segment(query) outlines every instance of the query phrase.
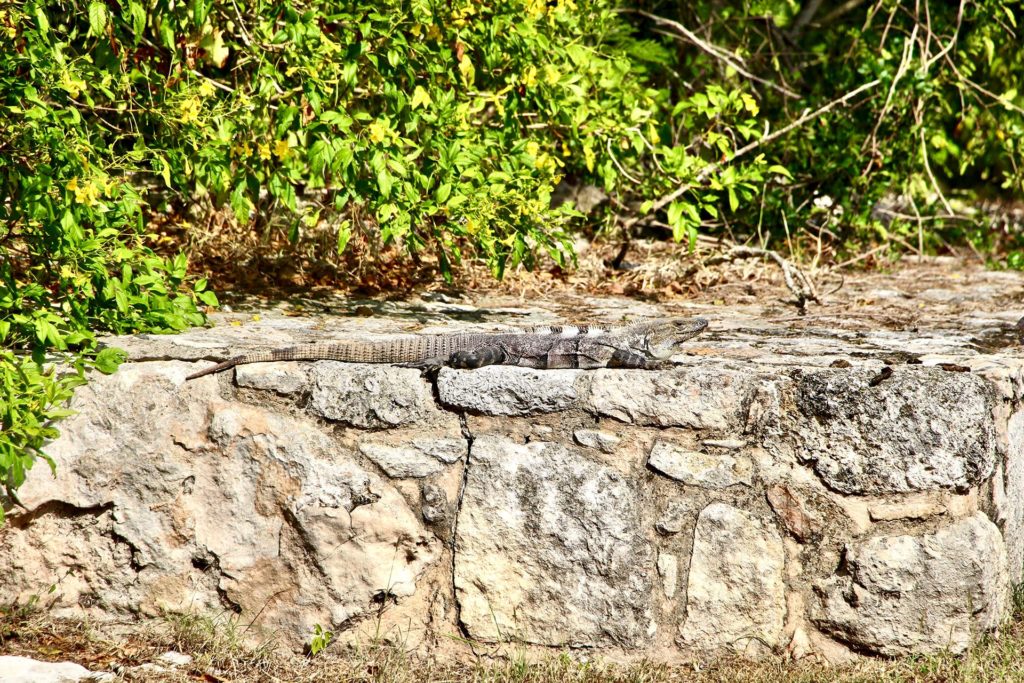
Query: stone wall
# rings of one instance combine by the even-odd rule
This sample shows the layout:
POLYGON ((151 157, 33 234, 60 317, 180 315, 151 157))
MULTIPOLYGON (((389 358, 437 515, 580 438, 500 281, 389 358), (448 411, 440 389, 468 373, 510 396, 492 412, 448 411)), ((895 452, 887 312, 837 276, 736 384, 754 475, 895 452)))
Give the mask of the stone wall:
POLYGON ((172 337, 120 339, 135 361, 81 389, 61 438, 48 449, 58 464, 57 479, 35 470, 0 537, 0 574, 18 579, 0 586, 0 601, 25 600, 54 586, 55 613, 99 618, 148 616, 177 611, 228 613, 299 648, 318 623, 345 639, 389 638, 417 650, 485 648, 508 641, 527 648, 586 648, 611 656, 675 660, 725 651, 824 657, 960 650, 1005 619, 1024 563, 1024 415, 1017 411, 1024 389, 1023 361, 1011 354, 981 353, 948 338, 919 349, 920 336, 763 338, 757 344, 735 332, 696 340, 674 371, 540 371, 503 367, 422 375, 417 369, 322 362, 253 364, 185 384, 184 378, 216 349, 309 340, 317 323, 272 319, 240 329, 225 327, 172 337))

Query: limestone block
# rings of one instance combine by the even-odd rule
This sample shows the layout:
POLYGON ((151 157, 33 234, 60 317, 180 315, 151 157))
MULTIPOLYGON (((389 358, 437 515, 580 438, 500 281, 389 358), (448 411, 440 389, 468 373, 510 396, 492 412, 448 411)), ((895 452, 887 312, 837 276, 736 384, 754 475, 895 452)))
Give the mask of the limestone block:
POLYGON ((21 656, 0 656, 0 681, 8 683, 96 683, 117 680, 115 674, 100 672, 93 672, 78 664, 70 662, 55 662, 41 661, 21 656))
POLYGON ((390 478, 422 478, 438 473, 448 465, 458 461, 466 454, 468 447, 465 439, 439 438, 435 439, 417 438, 407 445, 394 445, 366 440, 360 442, 358 447, 360 452, 382 468, 390 478))
POLYGON ((605 430, 580 428, 573 431, 573 436, 576 442, 583 446, 599 450, 605 453, 614 453, 616 448, 621 441, 620 437, 613 433, 605 430))
POLYGON ((1012 581, 1019 582, 1024 578, 1024 411, 1019 411, 1009 418, 1006 429, 1008 448, 1007 456, 992 484, 996 519, 1002 530, 1007 551, 1012 581))
POLYGON ((847 545, 843 572, 821 582, 816 590, 819 600, 812 608, 812 618, 823 631, 859 649, 889 656, 950 650, 955 653, 963 651, 978 635, 997 628, 1008 607, 1010 581, 1005 550, 997 527, 981 512, 933 533, 921 536, 878 536, 847 545))
POLYGON ((587 408, 598 415, 611 417, 624 422, 641 425, 689 427, 695 429, 718 429, 741 428, 746 420, 747 404, 759 381, 753 375, 720 368, 682 367, 674 370, 653 372, 641 370, 598 370, 594 372, 587 408))
POLYGON ((309 387, 309 379, 307 366, 300 363, 282 361, 278 362, 257 363, 235 366, 235 383, 239 386, 273 392, 284 395, 290 395, 302 392, 309 387))
POLYGON ((490 641, 511 637, 549 646, 641 646, 649 637, 654 560, 652 548, 646 539, 640 501, 634 486, 613 469, 586 459, 557 444, 535 442, 522 445, 500 437, 482 436, 473 441, 456 538, 455 585, 464 626, 473 638, 490 641))
POLYGON ((415 424, 457 421, 453 415, 442 413, 436 405, 430 386, 416 369, 391 366, 364 365, 326 361, 315 363, 311 371, 312 387, 309 409, 313 414, 354 427, 370 429, 392 428, 415 424))
POLYGON ((762 655, 765 645, 776 650, 782 643, 786 609, 784 575, 784 549, 781 536, 775 529, 747 512, 723 503, 713 503, 702 510, 697 520, 688 578, 686 616, 680 628, 680 641, 691 648, 701 650, 730 649, 745 654, 762 655))
POLYGON ((574 407, 579 401, 582 387, 587 381, 586 373, 578 370, 540 370, 507 366, 490 366, 476 370, 458 370, 442 367, 437 380, 438 393, 443 404, 450 407, 486 415, 521 416, 564 411, 574 407))
POLYGON ((798 380, 795 398, 797 409, 788 433, 799 460, 812 463, 817 474, 829 488, 847 494, 880 494, 945 489, 964 490, 977 485, 991 475, 996 458, 996 443, 992 412, 996 395, 990 383, 975 375, 914 366, 897 368, 891 377, 872 387, 869 382, 878 372, 858 369, 818 370, 803 373, 798 380))
POLYGON ((647 462, 648 467, 670 478, 685 484, 715 489, 722 489, 739 484, 751 485, 752 480, 753 466, 749 458, 728 454, 711 454, 690 450, 669 441, 657 440, 653 446, 647 462))

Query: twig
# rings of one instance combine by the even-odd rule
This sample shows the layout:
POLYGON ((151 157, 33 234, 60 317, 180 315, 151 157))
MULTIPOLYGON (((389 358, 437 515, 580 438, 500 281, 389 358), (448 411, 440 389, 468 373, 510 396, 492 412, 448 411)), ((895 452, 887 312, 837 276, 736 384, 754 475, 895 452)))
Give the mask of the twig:
POLYGON ((616 167, 622 175, 635 184, 639 184, 642 182, 630 175, 620 164, 612 151, 611 145, 611 141, 610 137, 607 141, 607 150, 610 157, 616 167))
POLYGON ((742 258, 768 258, 776 262, 782 270, 786 286, 796 297, 798 306, 802 311, 806 306, 807 301, 813 301, 820 304, 821 300, 816 288, 811 279, 800 269, 773 250, 742 246, 734 246, 719 256, 712 257, 705 261, 705 265, 727 262, 742 258))
POLYGON ((857 256, 835 265, 831 266, 829 270, 837 270, 853 264, 866 259, 880 251, 888 248, 890 244, 883 244, 857 256))
MULTIPOLYGON (((913 56, 913 52, 919 24, 915 23, 910 37, 904 45, 901 61, 891 84, 884 104, 870 135, 865 141, 862 149, 869 147, 874 151, 877 146, 877 133, 889 110, 898 83, 908 69, 913 56)), ((869 166, 875 162, 873 158, 869 162, 869 166)))
POLYGON ((680 23, 673 20, 658 16, 639 9, 624 9, 621 11, 630 11, 650 19, 656 23, 670 27, 678 32, 679 36, 684 38, 712 57, 724 63, 749 79, 759 82, 790 97, 799 98, 799 94, 789 89, 757 76, 750 72, 737 62, 733 55, 721 48, 702 39, 693 32, 680 23))
MULTIPOLYGON (((813 112, 805 113, 793 122, 737 150, 723 161, 709 164, 699 172, 693 182, 685 183, 672 192, 660 198, 654 202, 648 212, 659 210, 683 195, 695 185, 701 183, 712 173, 724 165, 728 164, 759 147, 769 143, 815 118, 843 104, 861 93, 878 85, 882 81, 875 79, 826 104, 813 112)), ((645 215, 637 215, 625 222, 623 228, 627 230, 643 219, 645 215)))
POLYGON ((948 214, 954 215, 955 213, 949 202, 942 192, 930 167, 924 133, 924 127, 919 128, 921 144, 921 153, 924 167, 931 181, 932 185, 948 214))

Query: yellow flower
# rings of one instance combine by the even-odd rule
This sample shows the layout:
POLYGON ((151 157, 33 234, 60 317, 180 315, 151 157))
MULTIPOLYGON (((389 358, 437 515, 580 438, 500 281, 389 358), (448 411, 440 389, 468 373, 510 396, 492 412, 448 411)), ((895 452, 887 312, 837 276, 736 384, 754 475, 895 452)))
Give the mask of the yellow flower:
POLYGON ((440 40, 442 36, 440 29, 436 24, 432 24, 427 28, 426 38, 434 40, 440 40))
POLYGON ((521 76, 521 81, 525 87, 533 87, 537 81, 537 69, 531 65, 525 70, 521 76))
POLYGON ((199 95, 204 98, 208 98, 215 93, 215 89, 213 85, 207 80, 203 80, 201 84, 199 85, 198 90, 199 95))
POLYGON ((547 10, 547 0, 529 0, 526 9, 528 16, 535 18, 539 17, 545 14, 547 10))
POLYGON ((231 150, 234 155, 240 157, 246 157, 250 155, 252 151, 251 145, 247 142, 243 142, 242 144, 236 143, 231 146, 231 150))
POLYGON ((368 126, 369 136, 370 140, 375 143, 378 144, 382 143, 387 137, 388 131, 387 125, 376 120, 368 126))
POLYGON ((531 140, 527 142, 525 149, 528 155, 537 158, 539 151, 539 145, 535 140, 531 140))
POLYGON ((549 64, 544 67, 544 76, 545 80, 549 85, 553 85, 557 84, 561 76, 560 71, 554 66, 549 64))
POLYGON ((290 143, 286 140, 277 140, 275 144, 273 152, 278 159, 282 161, 286 159, 290 154, 290 143))
POLYGON ((596 154, 590 145, 584 147, 584 159, 587 170, 591 172, 593 171, 596 158, 596 154))
POLYGON ((181 101, 179 105, 179 113, 180 111, 179 121, 186 124, 194 122, 198 120, 201 103, 198 97, 191 97, 181 101))
POLYGON ((264 142, 260 142, 257 147, 259 158, 265 161, 271 159, 271 153, 270 146, 264 142))
POLYGON ((66 184, 67 189, 73 192, 76 203, 83 204, 91 207, 99 204, 99 189, 95 184, 90 181, 84 185, 80 184, 78 177, 72 179, 66 184))

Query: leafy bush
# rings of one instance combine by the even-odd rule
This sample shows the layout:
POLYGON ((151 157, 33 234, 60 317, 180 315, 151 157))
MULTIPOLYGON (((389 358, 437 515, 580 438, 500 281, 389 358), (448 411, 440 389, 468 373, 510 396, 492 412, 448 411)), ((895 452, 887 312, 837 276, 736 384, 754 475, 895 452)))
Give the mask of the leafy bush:
POLYGON ((112 373, 124 356, 114 349, 97 350, 96 332, 179 330, 205 321, 195 304, 196 297, 215 305, 213 294, 185 288, 186 262, 183 257, 168 260, 155 255, 146 243, 141 196, 124 176, 144 150, 125 152, 102 131, 102 112, 91 93, 107 91, 112 77, 106 71, 88 86, 74 65, 86 59, 68 48, 72 35, 52 25, 59 8, 32 4, 0 10, 0 30, 12 47, 0 51, 0 184, 4 200, 0 204, 0 478, 10 498, 37 457, 44 457, 44 444, 58 434, 52 423, 68 414, 64 405, 90 368, 112 373))

